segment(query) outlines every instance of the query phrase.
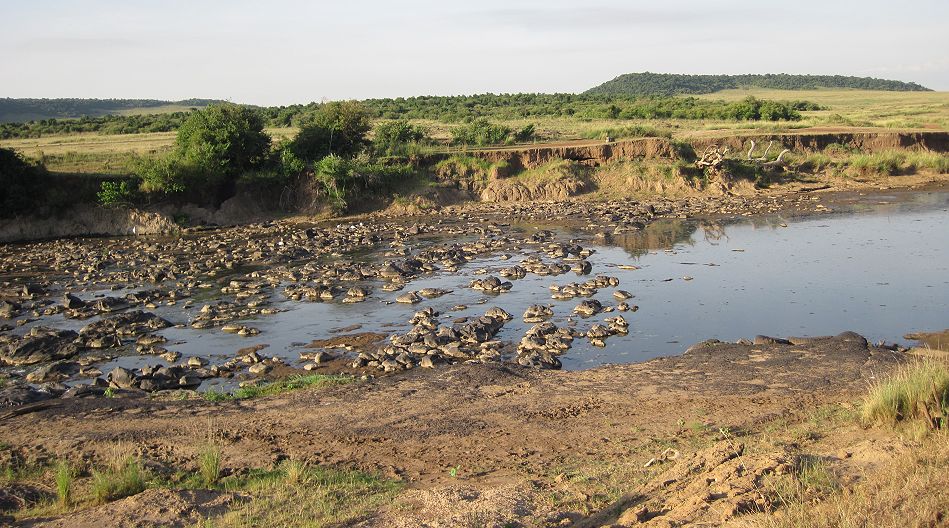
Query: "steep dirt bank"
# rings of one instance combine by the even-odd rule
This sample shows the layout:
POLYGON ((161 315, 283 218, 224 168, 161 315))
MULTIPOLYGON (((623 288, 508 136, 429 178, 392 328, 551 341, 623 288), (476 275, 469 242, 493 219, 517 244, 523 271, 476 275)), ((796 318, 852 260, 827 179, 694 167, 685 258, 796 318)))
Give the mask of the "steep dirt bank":
POLYGON ((840 145, 846 148, 865 153, 904 149, 918 151, 949 152, 949 132, 926 131, 928 132, 858 132, 810 133, 806 132, 796 133, 729 135, 725 137, 694 138, 689 140, 698 153, 711 145, 729 146, 733 152, 749 148, 751 140, 755 140, 758 146, 758 154, 772 140, 781 148, 786 148, 795 153, 802 154, 821 152, 831 145, 840 145))
MULTIPOLYGON (((770 140, 796 153, 811 153, 821 151, 835 144, 867 153, 897 149, 920 150, 936 152, 949 152, 949 132, 936 131, 914 132, 835 132, 831 133, 731 134, 720 137, 686 137, 681 139, 692 145, 696 151, 700 152, 710 145, 730 146, 733 152, 748 148, 749 140, 754 139, 762 149, 770 140)), ((535 168, 558 159, 599 164, 620 160, 651 159, 679 159, 672 140, 664 138, 635 138, 599 144, 583 141, 546 146, 545 145, 462 151, 456 154, 475 157, 492 163, 507 162, 510 171, 514 173, 535 168)), ((439 154, 427 158, 423 164, 431 165, 448 158, 450 154, 439 154)))
POLYGON ((81 236, 166 234, 174 231, 178 228, 169 217, 155 212, 147 212, 134 209, 116 208, 107 208, 90 205, 80 204, 49 218, 39 218, 31 217, 0 220, 0 243, 7 242, 81 236))

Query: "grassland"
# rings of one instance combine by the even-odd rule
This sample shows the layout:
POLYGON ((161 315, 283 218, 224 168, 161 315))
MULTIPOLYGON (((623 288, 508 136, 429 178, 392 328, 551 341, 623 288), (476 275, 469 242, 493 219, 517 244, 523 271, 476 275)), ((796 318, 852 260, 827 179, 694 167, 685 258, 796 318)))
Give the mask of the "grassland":
MULTIPOLYGON (((746 132, 789 132, 807 129, 840 131, 846 129, 914 129, 949 130, 949 92, 881 92, 843 89, 791 91, 766 89, 737 89, 699 96, 707 99, 738 100, 750 96, 762 99, 789 100, 805 99, 820 104, 824 110, 802 112, 803 120, 793 122, 767 122, 659 119, 649 120, 595 119, 564 117, 533 117, 504 121, 510 127, 517 130, 532 123, 537 131, 534 143, 566 141, 585 139, 601 139, 608 134, 613 137, 622 137, 646 130, 680 139, 746 132)), ((110 175, 128 174, 130 161, 136 156, 151 156, 169 148, 174 141, 175 132, 118 135, 84 134, 50 136, 39 138, 4 140, 0 146, 17 150, 26 156, 44 162, 51 172, 110 175)), ((427 151, 446 151, 454 129, 462 125, 431 120, 414 120, 415 124, 424 126, 435 143, 427 151)), ((276 140, 292 137, 296 128, 267 128, 268 133, 276 140)), ((139 113, 153 109, 130 110, 139 113)))

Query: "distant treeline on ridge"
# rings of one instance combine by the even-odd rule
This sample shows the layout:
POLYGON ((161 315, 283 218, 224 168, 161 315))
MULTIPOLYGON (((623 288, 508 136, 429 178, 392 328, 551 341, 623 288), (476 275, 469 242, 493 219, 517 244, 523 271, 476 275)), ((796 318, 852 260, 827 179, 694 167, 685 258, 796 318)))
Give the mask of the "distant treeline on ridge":
POLYGON ((0 98, 0 122, 19 122, 48 119, 52 118, 63 119, 85 117, 96 117, 120 113, 124 111, 153 108, 171 105, 186 107, 203 107, 223 101, 207 99, 189 99, 178 101, 169 101, 146 99, 92 99, 70 98, 45 99, 29 98, 18 99, 10 98, 0 98))
POLYGON ((836 75, 758 74, 728 75, 708 75, 666 74, 643 72, 625 74, 591 89, 585 94, 620 95, 659 95, 708 94, 727 89, 746 88, 760 88, 794 90, 805 90, 821 88, 845 88, 884 91, 932 91, 916 83, 873 78, 836 75))

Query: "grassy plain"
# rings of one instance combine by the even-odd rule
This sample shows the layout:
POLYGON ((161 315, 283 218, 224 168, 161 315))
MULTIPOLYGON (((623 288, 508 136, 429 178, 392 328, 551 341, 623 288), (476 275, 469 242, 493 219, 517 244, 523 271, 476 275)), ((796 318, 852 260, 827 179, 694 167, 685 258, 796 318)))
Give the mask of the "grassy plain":
MULTIPOLYGON (((638 129, 651 129, 661 134, 683 139, 694 137, 750 132, 788 132, 806 129, 841 131, 845 129, 916 129, 949 130, 949 92, 884 92, 840 89, 795 91, 762 89, 735 89, 697 97, 732 101, 752 96, 762 99, 789 100, 807 100, 823 105, 824 110, 802 112, 803 120, 793 122, 738 122, 674 119, 652 120, 595 119, 538 116, 505 121, 507 125, 516 130, 532 123, 537 131, 534 143, 566 141, 604 137, 608 133, 614 137, 622 137, 638 129)), ((80 134, 51 136, 38 138, 3 140, 0 146, 17 150, 26 156, 44 162, 52 172, 114 175, 127 174, 130 162, 136 156, 151 156, 171 147, 175 137, 174 132, 118 135, 80 134)), ((431 120, 415 120, 416 124, 423 125, 438 145, 429 150, 444 151, 450 140, 453 129, 462 125, 431 120)), ((266 129, 277 140, 292 137, 297 129, 289 127, 266 129)))

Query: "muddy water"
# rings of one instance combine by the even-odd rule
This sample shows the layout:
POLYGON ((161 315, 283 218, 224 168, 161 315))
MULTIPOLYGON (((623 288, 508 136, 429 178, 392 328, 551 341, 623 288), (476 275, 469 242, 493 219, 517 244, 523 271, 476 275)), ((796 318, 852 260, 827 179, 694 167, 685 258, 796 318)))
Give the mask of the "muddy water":
MULTIPOLYGON (((630 362, 679 353, 697 341, 712 338, 730 340, 762 334, 789 336, 834 334, 851 329, 873 340, 901 341, 905 332, 938 330, 949 327, 949 193, 924 193, 905 196, 856 198, 846 211, 797 221, 773 217, 727 223, 661 221, 640 233, 598 244, 582 229, 560 228, 556 240, 581 239, 584 246, 595 248, 592 273, 619 277, 621 288, 632 292, 639 311, 623 314, 631 324, 629 335, 607 338, 605 348, 597 348, 581 337, 561 359, 566 369, 583 369, 606 363, 630 362)), ((430 306, 441 312, 444 325, 458 318, 479 316, 496 305, 515 315, 496 338, 516 343, 532 325, 522 321, 520 316, 530 304, 550 304, 556 314, 551 321, 583 330, 613 314, 602 314, 586 319, 571 314, 581 298, 559 302, 550 297, 549 285, 584 281, 587 277, 569 273, 554 278, 531 275, 515 281, 512 291, 491 296, 467 287, 472 279, 494 274, 529 255, 516 252, 472 261, 455 273, 440 272, 411 281, 402 292, 384 292, 375 283, 369 300, 357 304, 289 302, 278 291, 273 300, 285 312, 244 322, 262 330, 259 336, 245 338, 212 329, 173 328, 160 332, 171 340, 166 347, 184 354, 223 360, 232 357, 237 349, 258 344, 269 345, 261 354, 282 356, 296 366, 305 342, 356 332, 404 332, 412 327, 407 323, 415 311, 430 306), (412 306, 392 302, 402 293, 429 287, 446 288, 453 293, 412 306)), ((175 323, 187 324, 202 305, 198 301, 193 308, 159 307, 155 312, 175 323)), ((134 367, 161 362, 156 357, 123 357, 100 367, 106 372, 116 365, 134 367)), ((594 296, 606 306, 616 306, 610 287, 594 296)), ((63 327, 88 323, 46 320, 46 324, 63 327)), ((522 227, 521 235, 528 235, 533 227, 522 227)), ((220 383, 209 379, 201 389, 220 383)))

